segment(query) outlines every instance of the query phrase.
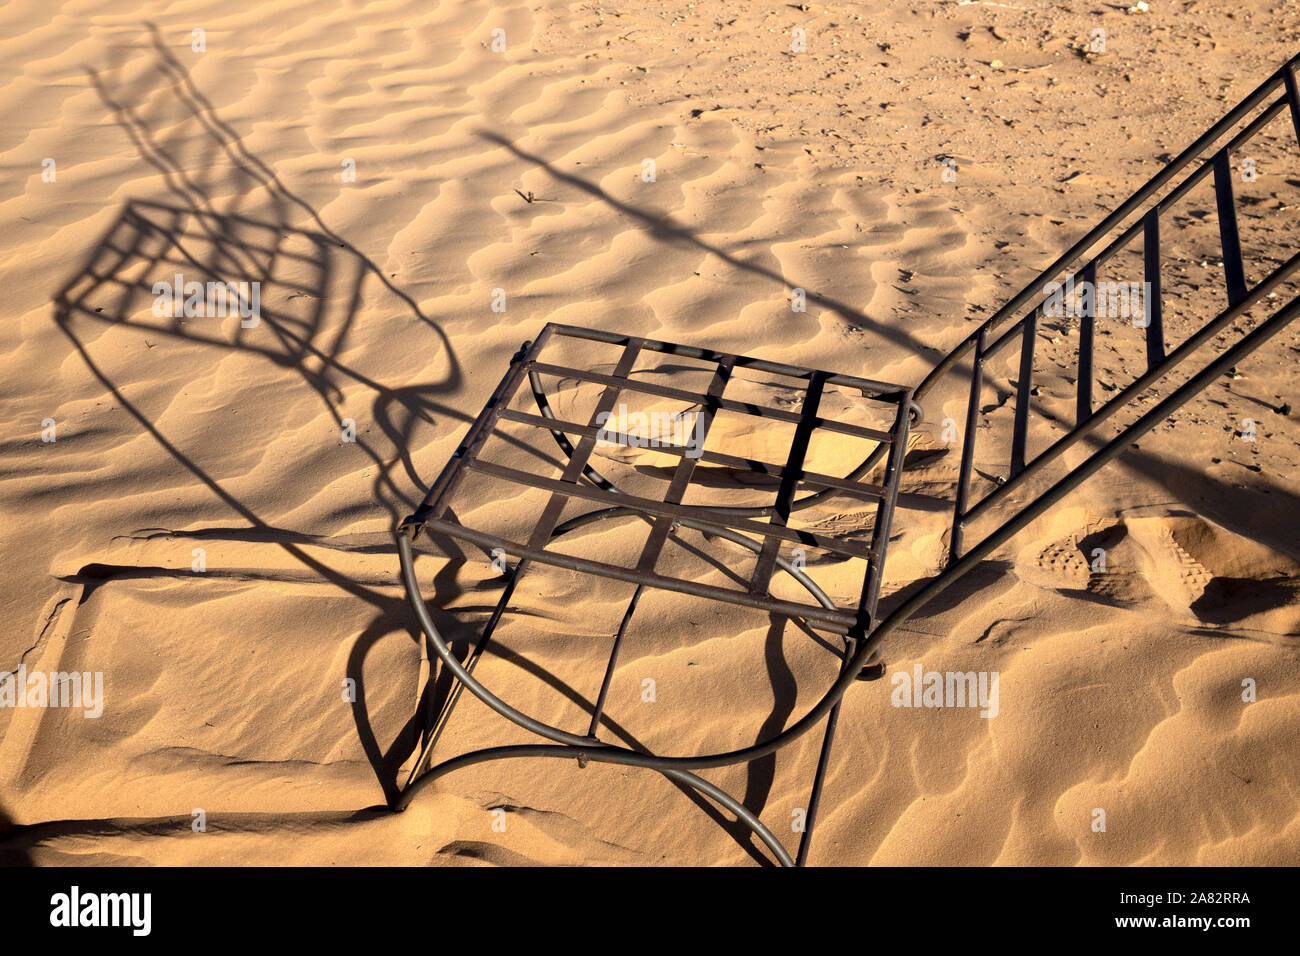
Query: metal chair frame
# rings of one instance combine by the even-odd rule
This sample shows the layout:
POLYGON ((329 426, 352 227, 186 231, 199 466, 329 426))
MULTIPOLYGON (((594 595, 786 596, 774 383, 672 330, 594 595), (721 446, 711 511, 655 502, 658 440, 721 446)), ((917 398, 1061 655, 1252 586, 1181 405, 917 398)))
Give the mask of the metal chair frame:
POLYGON ((506 374, 417 510, 398 526, 397 543, 406 592, 431 649, 457 682, 425 727, 423 747, 393 808, 403 810, 420 791, 458 769, 486 761, 516 757, 556 757, 653 769, 717 802, 754 833, 782 865, 803 865, 807 859, 843 696, 877 658, 880 645, 895 628, 1300 315, 1300 294, 1254 325, 1237 322, 1265 302, 1300 270, 1299 252, 1253 284, 1246 279, 1233 191, 1231 156, 1277 116, 1287 111, 1300 144, 1300 94, 1297 90, 1297 54, 942 359, 915 390, 877 381, 608 332, 549 324, 514 357, 506 374), (839 675, 818 702, 778 734, 750 746, 720 753, 666 757, 612 744, 597 738, 618 654, 644 589, 664 589, 762 610, 842 637, 845 645, 839 675), (526 567, 535 561, 637 585, 614 640, 586 735, 545 724, 505 703, 472 674, 526 567), (1145 305, 1146 371, 1097 408, 1092 397, 1096 297, 1081 313, 1075 424, 1035 456, 1028 455, 1035 344, 1050 281, 1095 285, 1099 267, 1141 236, 1146 280, 1154 291, 1145 305), (918 401, 970 356, 970 385, 946 567, 879 620, 877 604, 909 431, 923 417, 918 401), (1161 220, 1196 184, 1213 175, 1224 273, 1225 308, 1173 349, 1166 348, 1161 265, 1161 220), (477 643, 463 662, 434 626, 416 578, 412 543, 426 528, 519 558, 477 643), (589 460, 598 441, 632 444, 604 423, 620 394, 647 394, 701 405, 699 447, 659 446, 656 450, 679 458, 661 501, 627 494, 594 469, 589 460), (755 814, 695 771, 756 760, 787 745, 825 721, 823 740, 797 854, 793 857, 755 814), (980 403, 988 361, 1018 341, 1021 349, 1007 478, 976 502, 970 492, 980 403), (471 471, 552 494, 526 543, 462 525, 447 509, 459 483, 471 471), (655 572, 668 535, 679 527, 695 528, 747 548, 759 558, 746 588, 727 588, 655 572), (1169 381, 1170 373, 1218 335, 1235 334, 1233 343, 1048 488, 1017 504, 1012 499, 1069 450, 1147 392, 1169 381), (475 750, 430 767, 432 751, 465 688, 505 718, 551 742, 475 750), (703 448, 704 437, 720 409, 792 423, 796 434, 782 466, 703 448), (651 529, 636 566, 620 566, 547 549, 554 540, 593 522, 629 518, 647 520, 651 529), (683 505, 698 460, 780 480, 774 503, 760 508, 683 505), (546 478, 490 462, 481 455, 486 441, 506 422, 548 430, 568 459, 560 478, 546 478), (779 553, 784 541, 868 562, 856 607, 838 607, 799 565, 779 553), (877 502, 871 544, 789 527, 790 515, 844 494, 877 502), (811 472, 804 465, 810 439, 820 428, 878 441, 875 450, 843 478, 811 472), (748 369, 802 384, 801 412, 728 400, 724 389, 736 369, 748 369), (631 378, 639 355, 678 355, 713 367, 711 385, 700 394, 631 378), (897 406, 889 430, 865 428, 817 415, 826 386, 857 390, 864 400, 897 406), (588 423, 559 420, 542 386, 543 373, 605 386, 588 423), (547 344, 568 336, 622 348, 612 375, 544 361, 547 344), (794 577, 814 600, 800 603, 772 595, 771 580, 777 571, 794 577), (527 376, 538 411, 535 415, 508 407, 527 376), (1001 523, 974 545, 966 548, 967 526, 983 516, 1001 523), (561 523, 561 510, 573 498, 604 506, 561 523), (1162 197, 1160 192, 1189 167, 1189 173, 1162 197), (879 484, 863 481, 884 463, 879 484))

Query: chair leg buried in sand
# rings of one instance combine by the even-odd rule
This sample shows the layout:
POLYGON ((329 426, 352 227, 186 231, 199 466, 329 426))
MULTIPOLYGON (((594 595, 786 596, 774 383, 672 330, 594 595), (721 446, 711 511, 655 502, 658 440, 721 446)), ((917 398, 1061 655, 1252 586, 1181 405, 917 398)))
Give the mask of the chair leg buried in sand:
POLYGON ((1300 295, 1278 306, 1279 292, 1300 268, 1300 250, 1250 257, 1261 277, 1247 277, 1231 157, 1278 125, 1300 146, 1299 56, 1294 57, 966 338, 916 388, 599 330, 549 324, 520 351, 419 508, 399 525, 397 539, 405 590, 431 648, 454 684, 426 721, 422 749, 393 809, 402 810, 425 788, 461 768, 497 759, 556 757, 650 769, 714 801, 754 834, 781 865, 803 865, 808 856, 842 700, 854 683, 883 674, 880 645, 894 629, 1300 315, 1300 295), (838 674, 815 704, 781 731, 746 748, 669 757, 601 739, 611 681, 638 603, 651 590, 750 608, 842 641, 838 674), (548 566, 632 586, 585 733, 562 729, 512 707, 473 674, 525 571, 548 566), (955 435, 952 518, 945 566, 880 616, 876 613, 910 432, 924 419, 918 401, 948 388, 965 402, 965 428, 955 435), (517 559, 498 602, 465 659, 454 652, 435 624, 416 577, 414 543, 425 530, 517 559), (767 757, 820 725, 824 734, 795 856, 754 813, 697 772, 767 757), (1203 288, 1186 291, 1161 263, 1162 230, 1194 201, 1193 190, 1208 178, 1213 188, 1215 258, 1222 258, 1221 300, 1213 303, 1203 288), (501 716, 547 741, 476 750, 433 765, 431 756, 464 688, 501 716), (1072 425, 1034 402, 1035 352, 1046 349, 1039 326, 1060 319, 1078 334, 1067 357, 1078 370, 1072 425), (997 475, 975 469, 981 397, 998 358, 1016 367, 1009 447, 980 450, 979 462, 997 461, 997 475), (1093 401, 1094 337, 1114 321, 1131 330, 1131 349, 1143 369, 1100 405, 1093 401), (860 527, 844 532, 800 520, 800 513, 839 499, 870 503, 869 541, 860 527), (691 575, 669 544, 688 531, 717 548, 711 569, 691 575), (856 440, 866 453, 843 477, 819 462, 856 440), (505 529, 456 503, 512 502, 505 529), (548 435, 565 457, 552 474, 540 474, 538 440, 548 435), (1094 451, 1069 468, 1064 454, 1089 437, 1094 451), (836 567, 835 587, 823 586, 809 568, 836 567), (777 448, 764 458, 755 449, 755 436, 777 448), (1107 439, 1099 429, 1115 418, 1120 430, 1107 439))

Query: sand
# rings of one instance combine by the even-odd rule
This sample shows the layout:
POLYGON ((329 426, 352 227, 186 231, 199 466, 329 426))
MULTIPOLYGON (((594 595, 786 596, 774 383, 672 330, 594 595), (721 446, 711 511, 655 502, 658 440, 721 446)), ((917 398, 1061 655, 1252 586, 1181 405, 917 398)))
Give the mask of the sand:
MULTIPOLYGON (((699 801, 647 770, 531 759, 457 771, 396 816, 383 809, 409 768, 427 664, 399 585, 392 530, 436 475, 517 348, 549 321, 586 325, 912 384, 974 326, 1298 49, 1300 7, 1280 0, 1151 0, 1148 12, 1086 2, 674 3, 296 2, 43 4, 14 0, 0 8, 0 164, 3 413, 0 671, 102 673, 103 709, 0 708, 0 859, 41 864, 752 864, 764 855, 699 801), (153 284, 204 264, 260 281, 263 318, 158 315, 153 284), (1086 51, 1094 29, 1106 30, 1106 52, 1086 51)), ((845 698, 812 864, 1295 864, 1300 861, 1300 545, 1300 423, 1292 412, 1299 329, 1291 329, 1035 523, 889 640, 889 673, 997 671, 999 710, 894 707, 890 679, 856 685, 845 698)), ((643 601, 610 689, 608 736, 672 755, 734 748, 769 736, 812 705, 835 674, 836 658, 802 632, 750 611, 656 594, 643 601)), ((478 676, 515 705, 582 732, 629 588, 541 569, 526 577, 478 676)), ((884 589, 884 607, 942 565, 954 463, 939 435, 943 418, 961 418, 961 388, 930 403, 912 446, 884 589)), ((821 735, 815 732, 769 759, 705 774, 744 800, 793 850, 821 735)), ((461 647, 497 599, 503 578, 488 556, 464 544, 422 554, 418 567, 441 621, 461 647)), ((1247 252, 1296 248, 1300 154, 1282 126, 1262 160, 1247 252)), ((466 694, 437 755, 531 739, 466 694)), ((841 502, 810 517, 840 532, 862 528, 860 504, 841 502)), ((1098 376, 1112 386, 1135 364, 1120 343, 1099 353, 1098 376)), ((1041 383, 1043 407, 1072 402, 1069 376, 1050 366, 1041 383)), ((1185 277, 1214 290, 1219 273, 1189 244, 1185 277)), ((771 454, 771 435, 737 429, 731 447, 771 454)), ((523 522, 522 509, 482 499, 472 512, 523 522)), ((858 456, 848 445, 818 452, 828 469, 858 456)))

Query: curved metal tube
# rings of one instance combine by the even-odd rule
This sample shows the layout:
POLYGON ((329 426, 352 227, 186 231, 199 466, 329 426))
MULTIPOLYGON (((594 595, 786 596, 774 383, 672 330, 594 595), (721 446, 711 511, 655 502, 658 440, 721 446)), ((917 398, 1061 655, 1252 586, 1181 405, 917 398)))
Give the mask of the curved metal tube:
MULTIPOLYGON (((589 741, 582 747, 547 745, 514 745, 475 751, 455 757, 431 768, 404 790, 394 807, 397 812, 404 811, 418 791, 443 776, 468 766, 498 759, 533 757, 581 758, 593 761, 640 767, 648 766, 635 758, 646 756, 632 751, 611 750, 603 747, 591 747, 589 741)), ((785 867, 794 867, 794 861, 769 828, 741 803, 717 786, 692 773, 650 767, 678 782, 698 790, 732 813, 761 840, 785 867)))
POLYGON ((690 757, 673 757, 643 754, 607 744, 596 749, 590 739, 559 729, 530 717, 501 700, 471 675, 443 640, 431 618, 416 581, 411 543, 407 532, 403 531, 397 537, 404 582, 408 598, 421 625, 443 663, 476 696, 500 715, 544 738, 577 747, 627 755, 636 759, 635 765, 663 771, 704 769, 751 761, 774 752, 810 730, 824 717, 854 683, 874 647, 871 641, 860 640, 836 681, 826 695, 799 720, 769 740, 733 751, 690 757))

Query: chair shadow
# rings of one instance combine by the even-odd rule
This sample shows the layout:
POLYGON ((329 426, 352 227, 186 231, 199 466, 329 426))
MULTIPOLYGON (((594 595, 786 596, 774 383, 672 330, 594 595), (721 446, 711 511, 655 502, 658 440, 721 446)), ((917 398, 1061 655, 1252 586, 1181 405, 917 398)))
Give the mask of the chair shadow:
MULTIPOLYGON (((160 172, 175 201, 129 199, 74 274, 53 296, 55 322, 89 372, 156 443, 248 526, 204 531, 205 538, 272 542, 320 579, 368 604, 373 612, 348 656, 347 671, 357 690, 351 713, 364 751, 390 804, 396 797, 396 775, 417 744, 420 728, 414 715, 387 746, 380 743, 372 727, 362 672, 367 654, 387 635, 404 633, 417 646, 423 640, 404 599, 355 582, 317 559, 306 548, 318 539, 269 523, 170 438, 93 354, 94 342, 111 329, 137 331, 150 349, 162 338, 204 347, 212 366, 233 353, 249 356, 296 375, 335 422, 343 421, 343 388, 364 389, 379 439, 358 428, 355 445, 373 465, 372 502, 387 511, 392 526, 412 508, 426 487, 408 454, 416 427, 469 419, 440 397, 456 392, 463 379, 448 336, 362 252, 328 228, 311 206, 291 192, 268 166, 248 151, 164 44, 157 28, 149 24, 151 67, 135 84, 117 81, 125 61, 103 71, 86 70, 90 83, 145 160, 160 172), (367 286, 377 285, 403 307, 393 322, 415 347, 440 357, 441 376, 413 386, 391 387, 341 358, 367 286), (242 185, 220 210, 201 171, 225 164, 242 185), (181 139, 199 125, 206 154, 198 167, 180 162, 181 139), (135 104, 163 102, 178 118, 160 132, 135 104), (173 273, 199 285, 199 298, 159 295, 160 284, 171 283, 173 273), (262 208, 258 216, 231 211, 253 200, 254 191, 262 208), (246 290, 260 290, 253 303, 246 290)), ((454 586, 455 561, 467 557, 448 541, 453 560, 438 583, 454 586)), ((93 589, 104 575, 89 565, 77 577, 93 589)), ((123 48, 114 48, 109 57, 123 58, 123 48)))
MULTIPOLYGON (((641 209, 613 197, 597 183, 560 170, 546 159, 526 151, 494 131, 480 131, 477 135, 482 139, 505 149, 517 158, 538 167, 557 180, 599 200, 624 215, 645 225, 650 235, 658 241, 668 244, 688 245, 717 258, 730 266, 785 288, 799 285, 772 269, 740 258, 725 249, 701 239, 694 231, 673 221, 670 215, 641 209)), ((854 326, 874 333, 919 355, 941 355, 939 350, 926 344, 905 330, 882 323, 850 305, 823 294, 807 291, 806 301, 832 311, 854 326)))

